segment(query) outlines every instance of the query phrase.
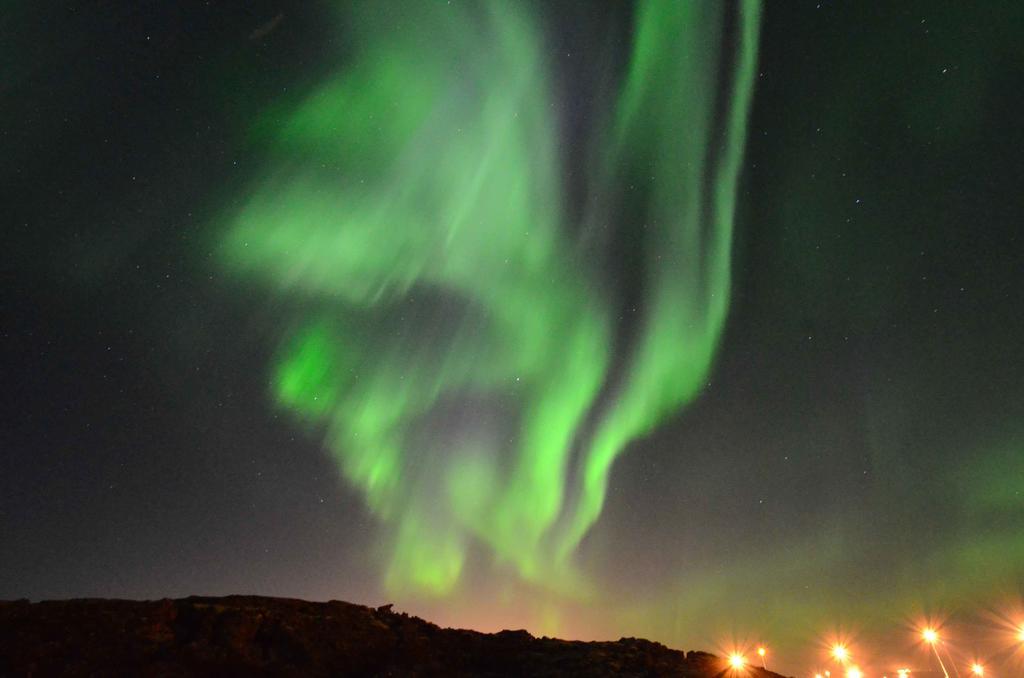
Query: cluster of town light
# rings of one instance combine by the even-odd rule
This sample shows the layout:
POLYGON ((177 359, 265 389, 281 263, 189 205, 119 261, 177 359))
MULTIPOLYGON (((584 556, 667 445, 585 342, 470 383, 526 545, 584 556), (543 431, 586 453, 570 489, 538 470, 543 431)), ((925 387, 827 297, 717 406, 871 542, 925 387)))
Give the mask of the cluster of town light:
MULTIPOLYGON (((838 664, 845 673, 834 675, 829 669, 814 674, 814 678, 865 678, 861 669, 852 663, 851 653, 847 646, 841 643, 835 643, 830 649, 831 659, 838 664)), ((944 677, 951 678, 938 650, 937 646, 941 641, 938 631, 931 627, 925 627, 920 632, 921 638, 932 650, 944 677)), ((742 653, 735 652, 728 655, 728 667, 734 673, 747 670, 748 661, 742 653)), ((969 668, 970 676, 986 676, 985 666, 980 661, 973 661, 969 668)), ((757 648, 763 669, 767 669, 767 650, 763 645, 757 648)), ((896 669, 897 678, 910 678, 912 669, 906 668, 896 669)), ((1020 626, 1016 634, 1017 640, 1024 644, 1024 626, 1020 626)))

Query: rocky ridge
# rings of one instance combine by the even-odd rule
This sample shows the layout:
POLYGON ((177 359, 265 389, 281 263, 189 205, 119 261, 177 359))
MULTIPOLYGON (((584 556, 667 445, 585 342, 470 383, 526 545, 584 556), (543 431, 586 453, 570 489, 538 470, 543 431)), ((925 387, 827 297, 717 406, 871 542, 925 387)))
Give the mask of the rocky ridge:
MULTIPOLYGON (((337 601, 319 602, 250 596, 227 596, 141 601, 86 599, 32 603, 25 600, 0 602, 0 675, 52 675, 241 676, 675 676, 683 678, 732 678, 723 659, 701 651, 681 652, 647 640, 626 637, 614 642, 584 642, 535 637, 523 630, 487 634, 468 630, 446 629, 413 616, 392 611, 391 606, 373 608, 337 601)), ((751 678, 778 678, 778 674, 751 667, 743 673, 751 678)))

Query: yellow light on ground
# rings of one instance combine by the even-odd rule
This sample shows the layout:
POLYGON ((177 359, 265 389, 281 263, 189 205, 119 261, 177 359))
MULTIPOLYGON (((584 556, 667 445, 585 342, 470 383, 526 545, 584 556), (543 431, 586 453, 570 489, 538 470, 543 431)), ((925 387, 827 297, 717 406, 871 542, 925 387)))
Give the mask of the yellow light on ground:
POLYGON ((976 662, 972 664, 971 669, 972 674, 979 676, 984 675, 984 667, 979 663, 976 662))
POLYGON ((862 672, 858 668, 854 667, 849 669, 846 673, 846 678, 862 678, 862 672))
POLYGON ((818 673, 816 673, 814 677, 815 678, 823 678, 822 674, 818 673))
POLYGON ((922 633, 922 637, 926 642, 930 644, 934 644, 938 639, 938 635, 935 630, 930 628, 926 628, 922 633))
POLYGON ((741 655, 735 653, 729 656, 729 662, 730 666, 734 669, 739 669, 743 668, 746 662, 745 658, 741 655))
POLYGON ((902 669, 897 669, 898 678, 906 678, 908 677, 911 671, 907 668, 900 668, 902 669))
POLYGON ((831 652, 833 657, 838 661, 842 663, 846 661, 849 657, 849 653, 846 647, 840 644, 835 644, 832 648, 831 652))

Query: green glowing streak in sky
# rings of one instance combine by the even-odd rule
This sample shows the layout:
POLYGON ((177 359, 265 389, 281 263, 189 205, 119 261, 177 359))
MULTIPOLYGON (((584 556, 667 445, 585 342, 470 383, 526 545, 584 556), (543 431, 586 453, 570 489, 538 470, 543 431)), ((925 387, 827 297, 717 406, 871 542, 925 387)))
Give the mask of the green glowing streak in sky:
POLYGON ((578 504, 558 554, 564 558, 573 550, 601 512, 611 463, 628 442, 646 433, 693 398, 709 372, 727 314, 730 289, 730 258, 737 185, 755 69, 760 7, 756 2, 741 2, 736 53, 727 110, 716 110, 716 91, 723 85, 717 76, 723 17, 720 6, 712 3, 652 2, 640 6, 633 61, 619 104, 613 154, 626 178, 645 173, 654 177, 645 219, 653 228, 647 246, 647 308, 642 336, 628 362, 627 376, 610 413, 601 422, 586 458, 578 504))
POLYGON ((626 380, 609 384, 614 310, 598 291, 600 275, 567 235, 561 193, 556 123, 539 34, 523 3, 366 3, 341 13, 352 40, 343 67, 300 103, 275 109, 254 125, 255 139, 270 152, 274 165, 230 216, 221 252, 231 270, 265 279, 302 310, 298 328, 287 336, 274 372, 273 393, 278 404, 326 429, 328 445, 346 479, 365 493, 370 508, 394 529, 385 583, 390 590, 443 595, 458 585, 472 541, 488 545, 497 563, 509 564, 525 579, 563 590, 576 586, 567 559, 599 514, 611 463, 631 439, 647 432, 693 397, 709 369, 727 311, 732 215, 756 50, 758 5, 742 2, 735 65, 719 65, 725 11, 718 5, 649 1, 640 5, 633 52, 596 190, 622 196, 622 186, 648 176, 644 221, 648 225, 645 321, 638 340, 628 351, 626 380), (580 432, 604 388, 613 394, 592 435, 580 432), (487 398, 499 398, 512 435, 495 423, 487 398), (724 111, 719 110, 720 71, 731 73, 724 111), (453 402, 462 403, 458 422, 450 423, 453 402))

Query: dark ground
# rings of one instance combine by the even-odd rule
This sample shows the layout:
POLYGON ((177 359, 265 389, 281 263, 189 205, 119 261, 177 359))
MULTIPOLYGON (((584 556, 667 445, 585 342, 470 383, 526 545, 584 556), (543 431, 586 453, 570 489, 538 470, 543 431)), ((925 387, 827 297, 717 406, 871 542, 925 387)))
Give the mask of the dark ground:
MULTIPOLYGON (((322 603, 252 596, 233 596, 221 598, 195 597, 149 601, 87 599, 31 603, 27 601, 0 602, 0 675, 64 675, 231 676, 235 675, 350 676, 669 676, 700 678, 732 675, 721 658, 702 652, 681 652, 647 640, 627 638, 614 642, 583 642, 534 637, 525 631, 504 631, 494 634, 442 628, 418 618, 391 611, 389 606, 375 609, 338 601, 322 603)), ((754 678, 770 678, 778 674, 751 668, 742 675, 754 678)))

